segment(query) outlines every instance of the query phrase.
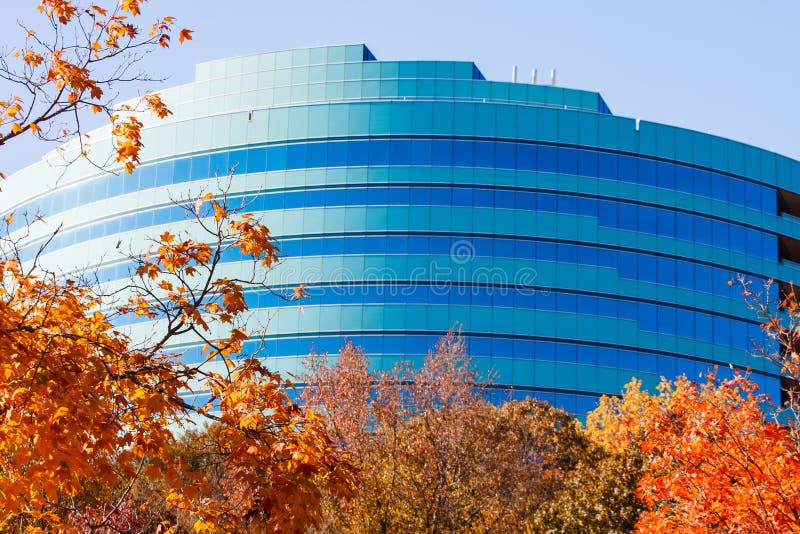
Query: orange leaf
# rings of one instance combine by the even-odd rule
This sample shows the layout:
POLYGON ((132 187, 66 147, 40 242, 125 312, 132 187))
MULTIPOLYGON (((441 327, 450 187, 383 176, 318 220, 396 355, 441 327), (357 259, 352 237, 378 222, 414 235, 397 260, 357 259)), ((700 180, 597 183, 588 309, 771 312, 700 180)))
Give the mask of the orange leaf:
POLYGON ((211 201, 214 208, 214 216, 216 223, 227 216, 226 210, 216 201, 211 201))

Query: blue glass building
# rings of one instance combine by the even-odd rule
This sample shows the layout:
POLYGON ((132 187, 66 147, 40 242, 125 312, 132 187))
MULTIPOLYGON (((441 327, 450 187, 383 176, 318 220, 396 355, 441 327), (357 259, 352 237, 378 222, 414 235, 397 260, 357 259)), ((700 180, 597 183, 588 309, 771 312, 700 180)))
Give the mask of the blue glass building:
MULTIPOLYGON (((184 213, 170 201, 213 184, 232 169, 229 198, 248 202, 276 234, 285 259, 269 276, 277 288, 305 283, 311 296, 302 311, 266 293, 248 292, 249 304, 270 320, 266 341, 270 367, 295 372, 308 349, 335 352, 347 338, 364 347, 377 368, 390 368, 398 358, 420 359, 446 329, 459 322, 480 369, 496 371, 498 385, 543 398, 576 413, 590 409, 600 393, 617 393, 635 375, 652 387, 660 376, 697 375, 711 366, 753 368, 753 378, 777 401, 781 379, 772 364, 748 354, 750 339, 763 340, 757 322, 728 281, 739 272, 755 279, 797 280, 800 269, 800 163, 771 152, 695 131, 614 116, 599 93, 548 86, 487 81, 474 63, 445 61, 377 61, 364 45, 295 49, 199 64, 195 82, 162 92, 175 115, 147 125, 142 164, 132 175, 110 175, 82 161, 60 171, 55 153, 8 179, 2 212, 41 209, 49 223, 30 236, 28 254, 58 221, 65 223, 43 259, 66 270, 96 266, 104 279, 126 277, 128 265, 109 254, 119 239, 134 241, 183 225, 184 213)), ((198 347, 190 340, 177 340, 187 359, 198 358, 198 347)), ((108 128, 92 135, 96 147, 108 141, 108 128)), ((135 324, 133 331, 148 331, 148 324, 135 324)))

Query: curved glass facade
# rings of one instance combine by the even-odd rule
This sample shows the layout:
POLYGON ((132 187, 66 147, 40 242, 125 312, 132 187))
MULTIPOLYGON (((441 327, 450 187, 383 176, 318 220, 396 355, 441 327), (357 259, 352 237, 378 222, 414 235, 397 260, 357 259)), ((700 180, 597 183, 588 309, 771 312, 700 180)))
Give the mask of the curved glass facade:
MULTIPOLYGON (((495 370, 497 383, 522 395, 533 394, 576 413, 591 409, 600 393, 617 393, 635 375, 652 387, 660 376, 697 375, 714 366, 751 368, 755 381, 777 401, 781 382, 772 364, 749 355, 750 342, 765 343, 756 321, 728 281, 737 274, 792 282, 800 271, 800 207, 800 163, 773 153, 703 133, 614 116, 598 93, 547 86, 487 81, 473 62, 377 61, 364 45, 289 50, 199 64, 195 82, 162 92, 175 115, 146 125, 142 165, 131 175, 109 175, 83 161, 58 170, 56 153, 9 178, 4 199, 15 199, 2 212, 42 212, 47 224, 33 225, 24 254, 31 255, 56 223, 64 223, 42 259, 66 271, 91 268, 105 281, 127 277, 128 265, 107 254, 120 239, 136 243, 165 229, 185 226, 184 211, 170 200, 215 187, 219 177, 232 172, 227 198, 261 215, 277 238, 285 260, 269 276, 276 288, 305 283, 311 296, 301 311, 268 293, 248 292, 249 305, 270 319, 266 341, 270 367, 296 373, 302 356, 310 350, 335 352, 347 338, 363 346, 377 368, 390 368, 398 358, 421 359, 441 334, 459 322, 481 370, 495 370)), ((189 340, 176 346, 189 361, 200 356, 189 340)), ((108 141, 108 128, 92 133, 95 146, 108 141)), ((128 325, 134 334, 151 328, 145 321, 128 325)), ((229 257, 225 268, 235 273, 239 258, 229 257)))

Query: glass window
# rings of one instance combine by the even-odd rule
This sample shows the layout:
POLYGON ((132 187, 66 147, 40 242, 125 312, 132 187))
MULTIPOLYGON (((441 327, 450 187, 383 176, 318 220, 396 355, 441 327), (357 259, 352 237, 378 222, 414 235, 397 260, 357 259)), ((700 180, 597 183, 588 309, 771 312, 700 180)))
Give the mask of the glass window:
POLYGON ((558 150, 558 173, 574 175, 578 173, 578 165, 577 150, 570 148, 566 148, 560 147, 558 150))
POLYGON ((598 297, 597 300, 597 314, 604 317, 617 318, 617 302, 614 298, 598 297))
POLYGON ((615 250, 611 249, 600 248, 598 251, 598 265, 603 267, 607 267, 616 268, 617 264, 617 253, 615 250))
POLYGON ((702 196, 711 197, 711 176, 709 172, 698 169, 694 169, 694 193, 702 196))
POLYGON ((578 260, 577 249, 576 247, 569 245, 559 245, 557 250, 558 256, 557 260, 560 262, 577 263, 578 260))
POLYGON ((494 144, 496 156, 496 165, 498 168, 513 169, 517 167, 517 143, 499 142, 494 144))
POLYGON ((467 141, 460 141, 458 140, 453 143, 453 166, 472 167, 475 161, 474 152, 474 143, 467 141))
POLYGON ((451 166, 453 161, 452 150, 453 152, 453 142, 448 140, 432 140, 432 165, 451 166))
POLYGON ((495 199, 494 206, 498 208, 508 208, 513 209, 515 206, 515 192, 508 190, 498 189, 494 191, 494 197, 495 199))
POLYGON ((733 224, 730 227, 730 246, 731 250, 742 253, 746 253, 747 249, 746 242, 746 230, 741 226, 733 224))
POLYGON ((658 270, 657 275, 658 283, 672 286, 676 285, 676 261, 668 258, 657 258, 657 264, 658 270))
POLYGON ((518 192, 515 196, 515 205, 516 209, 531 210, 536 210, 536 193, 526 192, 518 192))
POLYGON ((675 189, 676 185, 675 168, 673 164, 661 162, 657 162, 657 181, 659 187, 670 189, 675 189))
POLYGON ((657 223, 656 210, 657 209, 645 206, 638 206, 638 214, 639 218, 638 225, 638 231, 653 234, 657 234, 657 223))
POLYGON ((624 278, 633 279, 638 279, 638 274, 637 268, 638 260, 637 262, 638 255, 628 252, 619 251, 618 256, 618 263, 617 268, 620 276, 624 278))
POLYGON ((315 168, 327 166, 327 143, 310 143, 306 145, 307 147, 306 160, 305 167, 315 168))
POLYGON ((674 336, 676 333, 676 314, 675 309, 667 306, 658 306, 658 326, 660 334, 674 336))
POLYGON ((699 291, 712 292, 713 286, 713 268, 702 264, 695 264, 695 283, 694 288, 699 291))
POLYGON ((675 174, 676 190, 689 193, 693 192, 693 173, 692 168, 681 165, 677 165, 675 168, 675 174))
POLYGON ((598 175, 598 154, 596 151, 586 150, 577 150, 578 158, 578 174, 582 176, 588 176, 593 177, 598 175))
POLYGON ((760 232, 756 230, 747 228, 749 229, 745 229, 745 252, 752 255, 759 256, 762 254, 762 236, 760 232))
POLYGON ((521 144, 518 147, 518 168, 522 170, 533 170, 537 169, 537 151, 535 145, 521 144))
POLYGON ((455 206, 467 207, 471 207, 473 203, 473 191, 477 192, 480 196, 482 190, 478 189, 474 190, 470 188, 457 187, 452 189, 452 204, 455 206))
POLYGON ((697 242, 708 245, 712 245, 712 222, 710 219, 703 217, 694 217, 694 235, 697 242))
POLYGON ((534 348, 534 357, 535 359, 551 361, 555 359, 556 347, 554 343, 550 342, 536 341, 534 348))
POLYGON ((761 204, 761 208, 765 213, 770 214, 777 214, 777 195, 776 190, 772 188, 762 187, 761 204))
MULTIPOLYGON (((369 159, 369 146, 368 142, 362 141, 352 141, 348 143, 348 160, 347 162, 348 166, 367 166, 369 159)), ((268 159, 268 166, 272 166, 268 159)))
POLYGON ((307 148, 308 144, 296 144, 288 145, 286 151, 286 168, 291 169, 302 168, 306 166, 306 160, 307 148))
POLYGON ((388 193, 388 188, 382 187, 371 187, 367 189, 367 203, 370 205, 384 205, 388 203, 389 194, 388 193))
POLYGON ((605 200, 598 200, 598 207, 599 223, 601 226, 612 227, 610 228, 617 227, 617 219, 618 211, 616 202, 605 200))
POLYGON ((598 202, 595 198, 579 197, 578 200, 578 212, 581 216, 598 217, 598 202))
POLYGON ((620 229, 631 230, 638 230, 637 212, 637 208, 635 205, 627 203, 618 203, 617 205, 619 214, 618 223, 620 229))
POLYGON ((731 345, 730 335, 731 320, 723 317, 714 316, 713 321, 713 329, 714 327, 713 339, 715 344, 726 345, 731 345))
POLYGON ((712 197, 716 199, 723 200, 727 201, 729 197, 728 184, 728 178, 714 172, 711 176, 711 181, 712 197))
POLYGON ((597 265, 598 261, 598 250, 596 247, 582 246, 577 246, 578 262, 585 265, 597 265))
POLYGON ((449 205, 451 201, 451 193, 449 188, 441 187, 437 187, 435 188, 431 188, 430 197, 430 203, 433 205, 449 205))
POLYGON ((555 243, 544 242, 536 243, 536 258, 540 260, 551 261, 555 261, 557 253, 557 247, 555 243))
POLYGON ((676 280, 677 286, 689 289, 693 289, 694 273, 694 265, 689 262, 681 260, 676 260, 676 280))
POLYGON ((728 248, 730 243, 729 236, 729 225, 725 222, 714 220, 712 224, 713 240, 713 245, 720 248, 728 248))
POLYGON ((411 164, 411 140, 398 139, 390 141, 390 163, 393 165, 407 165, 411 164))
POLYGON ((209 156, 196 156, 192 158, 192 180, 200 178, 208 178, 209 174, 208 175, 209 156))
POLYGON ((676 335, 690 339, 695 337, 695 321, 694 312, 689 310, 677 309, 677 326, 676 335))
POLYGON ((432 158, 432 144, 430 140, 411 140, 411 161, 413 165, 420 165, 427 166, 431 164, 432 158))
POLYGON ((694 241, 694 218, 690 215, 685 213, 677 212, 676 215, 676 231, 675 236, 679 239, 690 241, 694 241))
POLYGON ((645 185, 657 186, 656 162, 652 160, 644 158, 638 158, 638 183, 645 185))
POLYGON ((578 202, 576 197, 569 195, 558 195, 558 212, 562 214, 567 214, 576 215, 578 212, 578 202))
POLYGON ((474 143, 475 147, 475 153, 474 158, 475 166, 480 167, 491 168, 495 168, 495 148, 494 143, 490 142, 479 141, 474 143))
POLYGON ((637 183, 637 161, 634 157, 620 155, 618 158, 618 174, 619 180, 632 183, 637 183))
POLYGON ((675 376, 677 367, 675 358, 670 356, 656 355, 658 367, 658 373, 664 376, 675 376))
POLYGON ((642 281, 657 283, 657 262, 655 256, 645 255, 640 255, 638 265, 638 279, 642 281))
POLYGON ((333 167, 345 166, 347 163, 347 144, 344 142, 338 141, 336 142, 332 142, 326 143, 327 154, 326 155, 327 165, 333 167))
POLYGON ((514 241, 509 239, 495 239, 494 242, 494 256, 499 257, 514 258, 514 241))
POLYGON ((536 251, 535 243, 528 241, 523 241, 519 240, 515 242, 515 257, 522 259, 533 259, 535 256, 535 249, 536 251))
POLYGON ((665 209, 658 209, 657 214, 658 234, 661 235, 671 237, 676 237, 676 221, 675 212, 665 209))
POLYGON ((543 172, 557 172, 558 166, 556 148, 549 146, 538 146, 538 169, 543 172))
MULTIPOLYGON (((182 159, 175 160, 174 175, 176 181, 183 181, 188 180, 190 176, 191 160, 190 158, 184 158, 182 159)), ((100 198, 96 193, 94 196, 95 199, 100 198)), ((99 185, 99 182, 96 183, 99 185)))
POLYGON ((617 156, 613 154, 601 152, 598 155, 598 174, 600 178, 611 179, 617 179, 617 156))
POLYGON ((598 361, 598 365, 603 366, 615 368, 618 366, 618 351, 614 349, 602 347, 598 347, 598 351, 597 355, 598 361))
POLYGON ((644 303, 638 305, 639 312, 638 313, 639 329, 648 332, 658 332, 658 307, 651 304, 642 304, 644 303))
POLYGON ((367 198, 366 190, 362 188, 352 188, 346 190, 346 197, 348 205, 362 205, 366 204, 367 198))
POLYGON ((577 305, 576 312, 582 314, 591 315, 595 316, 598 315, 598 298, 593 296, 578 295, 577 300, 577 305))
POLYGON ((761 191, 762 187, 755 183, 751 182, 745 182, 745 205, 749 208, 757 210, 761 210, 761 191))
POLYGON ((473 205, 476 207, 494 207, 494 191, 491 189, 484 189, 486 190, 481 190, 481 194, 473 197, 473 205))
POLYGON ((577 361, 577 349, 576 345, 568 343, 559 343, 557 347, 557 360, 561 362, 573 363, 577 361))
POLYGON ((557 200, 557 196, 549 193, 538 193, 537 198, 537 209, 541 211, 550 212, 556 212, 557 200))
POLYGON ((696 338, 701 341, 708 342, 712 342, 713 338, 713 324, 712 317, 708 314, 700 312, 695 312, 695 325, 696 338))
POLYGON ((741 205, 745 205, 745 183, 743 180, 736 178, 728 178, 729 192, 729 198, 731 202, 741 205))
POLYGON ((368 141, 369 151, 369 165, 386 165, 389 161, 389 140, 374 140, 369 142, 368 141))

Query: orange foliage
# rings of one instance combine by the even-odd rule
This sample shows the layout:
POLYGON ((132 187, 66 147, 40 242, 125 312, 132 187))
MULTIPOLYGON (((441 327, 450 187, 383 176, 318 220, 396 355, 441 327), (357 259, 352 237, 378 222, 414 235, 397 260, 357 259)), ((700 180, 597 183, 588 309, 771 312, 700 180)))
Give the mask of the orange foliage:
POLYGON ((677 529, 695 532, 725 531, 732 532, 783 532, 800 530, 800 458, 787 427, 766 421, 760 404, 766 399, 755 394, 756 385, 741 376, 716 384, 711 376, 706 383, 697 386, 682 378, 661 390, 669 402, 665 409, 651 412, 642 425, 646 436, 641 449, 651 457, 650 469, 639 483, 640 494, 651 508, 642 515, 637 527, 640 532, 673 532, 677 529))
POLYGON ((105 311, 109 304, 91 288, 23 268, 10 256, 0 262, 0 468, 0 529, 22 524, 35 529, 70 529, 76 523, 99 529, 113 517, 98 517, 77 504, 90 483, 110 488, 115 510, 125 505, 129 489, 141 478, 158 480, 167 504, 197 518, 196 531, 240 531, 248 529, 300 532, 320 520, 320 493, 325 490, 341 496, 349 494, 352 474, 347 460, 327 436, 325 425, 317 414, 294 403, 286 392, 292 385, 252 359, 232 359, 249 335, 243 314, 248 310, 242 288, 253 280, 232 280, 214 275, 226 246, 241 251, 257 266, 272 266, 277 259, 268 230, 249 215, 238 218, 218 203, 220 215, 212 225, 198 215, 198 220, 217 247, 164 232, 147 258, 133 258, 140 263, 126 302, 118 311, 160 319, 159 337, 139 346, 115 329, 105 311), (187 424, 193 418, 203 417, 215 423, 216 460, 225 466, 225 491, 222 495, 205 474, 167 455, 176 440, 172 430, 187 424), (189 365, 161 348, 173 337, 193 333, 206 343, 207 359, 225 362, 223 374, 203 364, 189 365), (206 406, 194 406, 179 396, 199 382, 211 393, 206 406), (228 325, 226 336, 218 337, 221 325, 228 325), (260 237, 249 243, 250 234, 260 237))
POLYGON ((637 532, 783 532, 800 530, 800 453, 788 427, 768 420, 762 408, 767 399, 756 393, 756 386, 743 375, 718 382, 712 374, 699 386, 682 377, 672 381, 663 380, 655 397, 641 391, 637 383, 631 384, 621 399, 605 399, 587 421, 590 435, 607 446, 621 450, 633 444, 645 454, 645 472, 638 484, 638 495, 647 505, 637 524, 637 532))
MULTIPOLYGON (((104 112, 111 119, 117 159, 129 173, 139 160, 142 122, 139 113, 149 111, 161 119, 171 113, 157 95, 145 94, 136 105, 118 106, 109 95, 115 94, 124 84, 146 79, 143 75, 133 71, 138 60, 147 49, 168 47, 176 22, 174 17, 165 16, 146 26, 141 24, 143 0, 108 0, 86 5, 73 0, 38 0, 38 12, 48 20, 40 33, 26 28, 24 43, 11 54, 20 63, 8 62, 0 66, 0 74, 13 85, 18 85, 19 94, 0 100, 0 145, 28 131, 40 139, 62 141, 76 136, 81 144, 78 157, 85 156, 87 151, 80 136, 80 111, 104 112)), ((192 31, 184 28, 177 31, 180 43, 192 38, 192 31)))

